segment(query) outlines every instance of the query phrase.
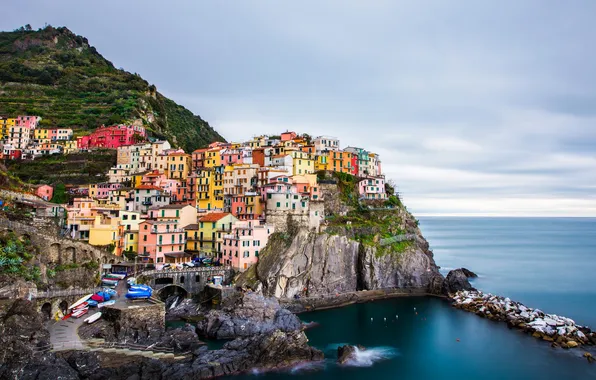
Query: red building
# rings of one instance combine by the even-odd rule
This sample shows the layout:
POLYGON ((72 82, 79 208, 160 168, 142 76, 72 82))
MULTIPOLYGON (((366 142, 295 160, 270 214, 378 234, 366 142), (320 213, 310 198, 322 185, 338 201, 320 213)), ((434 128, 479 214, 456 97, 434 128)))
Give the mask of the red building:
POLYGON ((108 148, 117 149, 118 147, 132 145, 141 141, 145 140, 146 136, 145 128, 134 126, 118 125, 116 126, 102 126, 89 135, 80 137, 77 138, 77 145, 78 149, 103 148, 108 148))

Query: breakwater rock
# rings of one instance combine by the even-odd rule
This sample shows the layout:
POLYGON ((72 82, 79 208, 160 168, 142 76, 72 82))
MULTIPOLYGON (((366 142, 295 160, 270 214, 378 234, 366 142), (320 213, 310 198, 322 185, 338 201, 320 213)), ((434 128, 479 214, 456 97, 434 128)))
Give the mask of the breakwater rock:
POLYGON ((456 292, 452 297, 454 307, 475 313, 480 316, 493 320, 506 322, 510 328, 517 328, 530 334, 534 337, 550 342, 555 347, 574 348, 584 345, 596 345, 596 334, 588 327, 577 325, 572 319, 552 314, 547 314, 538 309, 533 309, 510 299, 478 291, 464 291, 456 292))

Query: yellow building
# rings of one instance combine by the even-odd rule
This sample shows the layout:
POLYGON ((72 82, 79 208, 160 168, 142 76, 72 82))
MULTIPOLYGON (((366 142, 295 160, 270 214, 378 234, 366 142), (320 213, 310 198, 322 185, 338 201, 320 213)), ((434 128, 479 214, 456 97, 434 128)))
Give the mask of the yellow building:
POLYGON ((167 177, 171 179, 186 179, 190 171, 191 165, 191 155, 184 153, 170 153, 167 157, 167 164, 165 172, 167 177))
POLYGON ((329 152, 320 152, 322 153, 316 156, 315 165, 315 170, 318 171, 325 170, 329 170, 329 152))
POLYGON ((186 245, 185 250, 192 252, 199 252, 199 224, 190 224, 184 228, 186 237, 186 245))
POLYGON ((6 118, 0 117, 0 138, 4 138, 9 136, 10 134, 11 127, 14 127, 16 124, 16 119, 14 118, 6 118))
POLYGON ((141 173, 131 174, 131 187, 136 188, 142 185, 142 179, 144 175, 148 173, 149 172, 145 172, 141 173))
POLYGON ((230 213, 214 212, 199 218, 198 235, 198 247, 200 252, 212 256, 216 256, 217 252, 221 252, 221 248, 218 244, 218 240, 223 242, 218 237, 218 232, 227 231, 231 231, 233 224, 239 220, 230 213))
POLYGON ((78 151, 77 141, 76 139, 74 140, 69 141, 65 141, 63 142, 64 150, 64 154, 68 154, 73 153, 78 151))
POLYGON ((113 252, 115 254, 119 239, 118 232, 119 234, 118 225, 118 218, 104 215, 96 215, 94 223, 89 232, 89 245, 104 246, 113 245, 113 252))
POLYGON ((132 211, 120 211, 118 223, 119 227, 119 239, 116 251, 116 255, 122 255, 123 251, 138 252, 139 223, 145 221, 141 217, 140 213, 132 211))
POLYGON ((49 130, 47 129, 35 129, 34 132, 34 139, 42 140, 49 139, 49 130))
POLYGON ((217 147, 219 148, 209 149, 206 153, 205 151, 204 166, 207 168, 212 168, 221 166, 221 153, 220 155, 221 148, 217 147))
POLYGON ((197 208, 201 210, 223 210, 224 205, 223 186, 223 174, 220 168, 214 169, 212 168, 199 170, 196 182, 196 200, 197 208))
POLYGON ((292 175, 298 175, 314 173, 315 169, 315 162, 310 154, 300 151, 291 151, 287 152, 292 158, 292 165, 293 171, 292 175))

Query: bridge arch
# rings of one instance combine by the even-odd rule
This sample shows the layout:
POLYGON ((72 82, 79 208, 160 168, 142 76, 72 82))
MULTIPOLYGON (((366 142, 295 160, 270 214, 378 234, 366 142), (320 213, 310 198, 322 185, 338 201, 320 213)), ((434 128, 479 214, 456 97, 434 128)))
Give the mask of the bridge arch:
POLYGON ((68 309, 68 302, 66 300, 63 300, 59 303, 58 307, 63 314, 67 314, 66 313, 68 309))
POLYGON ((42 315, 47 319, 51 319, 52 315, 52 304, 49 302, 47 302, 42 305, 41 310, 42 315))
POLYGON ((157 291, 155 294, 161 301, 165 302, 169 297, 174 296, 179 296, 185 299, 189 295, 188 291, 183 287, 179 285, 174 284, 170 284, 165 286, 157 291))

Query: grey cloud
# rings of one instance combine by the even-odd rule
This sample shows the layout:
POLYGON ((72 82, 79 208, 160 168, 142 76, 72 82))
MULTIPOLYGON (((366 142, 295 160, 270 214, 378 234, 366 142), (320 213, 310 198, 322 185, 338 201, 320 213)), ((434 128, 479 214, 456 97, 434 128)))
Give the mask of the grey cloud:
POLYGON ((514 215, 596 215, 596 171, 590 165, 596 157, 596 119, 593 106, 596 95, 595 54, 590 47, 596 34, 596 3, 590 0, 558 1, 553 0, 501 1, 385 1, 219 2, 107 1, 82 4, 78 1, 45 2, 41 0, 3 4, 10 17, 0 19, 1 29, 13 29, 28 22, 37 28, 45 23, 64 25, 85 36, 115 65, 142 75, 169 96, 204 117, 229 139, 241 140, 260 133, 274 133, 285 129, 337 135, 344 145, 361 145, 381 154, 388 176, 396 181, 412 211, 424 213, 504 213, 514 215))

